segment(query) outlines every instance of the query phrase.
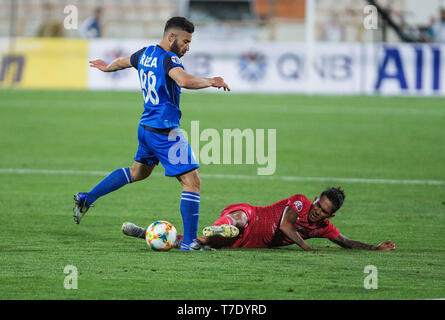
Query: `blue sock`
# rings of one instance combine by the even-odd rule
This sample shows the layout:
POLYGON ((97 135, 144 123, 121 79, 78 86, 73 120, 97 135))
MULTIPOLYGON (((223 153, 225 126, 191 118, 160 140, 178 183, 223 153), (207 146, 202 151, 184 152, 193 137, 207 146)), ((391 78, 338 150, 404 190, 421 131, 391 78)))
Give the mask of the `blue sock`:
POLYGON ((115 170, 111 173, 98 184, 89 192, 85 203, 89 206, 93 203, 100 197, 118 189, 123 186, 127 184, 132 182, 129 168, 121 168, 115 170))
MULTIPOLYGON (((199 215, 200 196, 198 193, 183 191, 181 197, 180 209, 182 217, 183 223, 184 236, 183 240, 183 244, 190 244, 193 240, 197 238, 197 231, 198 227, 199 215)), ((181 247, 181 249, 187 249, 182 247, 181 247)))

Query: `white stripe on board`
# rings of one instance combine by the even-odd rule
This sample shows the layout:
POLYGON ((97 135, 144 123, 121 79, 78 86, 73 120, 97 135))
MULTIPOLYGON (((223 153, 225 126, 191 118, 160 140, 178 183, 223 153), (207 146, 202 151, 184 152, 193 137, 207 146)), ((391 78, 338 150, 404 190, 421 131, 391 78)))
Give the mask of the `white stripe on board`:
MULTIPOLYGON (((352 183, 375 184, 399 184, 422 185, 445 185, 445 180, 417 180, 395 179, 378 179, 356 178, 323 177, 308 177, 286 176, 259 176, 223 174, 207 174, 199 173, 202 178, 217 179, 240 180, 272 180, 302 182, 300 181, 315 182, 337 182, 352 183)), ((72 170, 58 170, 36 169, 24 169, 4 168, 0 168, 0 174, 32 174, 55 175, 84 175, 103 176, 108 175, 112 171, 94 171, 72 170)), ((160 177, 165 175, 158 173, 153 173, 151 176, 160 177)))

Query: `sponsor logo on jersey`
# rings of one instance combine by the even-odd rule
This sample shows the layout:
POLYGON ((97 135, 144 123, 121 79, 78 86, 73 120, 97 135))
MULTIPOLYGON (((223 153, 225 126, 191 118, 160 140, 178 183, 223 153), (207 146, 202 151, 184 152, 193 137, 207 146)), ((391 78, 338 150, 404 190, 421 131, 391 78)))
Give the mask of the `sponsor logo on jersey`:
POLYGON ((171 57, 172 62, 174 62, 176 64, 180 64, 182 63, 180 59, 178 58, 180 57, 174 56, 171 57))
POLYGON ((297 201, 295 202, 294 203, 296 208, 299 213, 302 209, 303 207, 303 205, 301 201, 297 201))

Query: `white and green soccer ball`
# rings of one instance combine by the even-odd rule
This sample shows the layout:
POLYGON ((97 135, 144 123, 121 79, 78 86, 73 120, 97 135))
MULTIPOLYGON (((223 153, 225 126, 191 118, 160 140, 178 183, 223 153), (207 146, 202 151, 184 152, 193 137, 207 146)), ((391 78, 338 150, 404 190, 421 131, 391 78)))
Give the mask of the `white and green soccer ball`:
POLYGON ((150 248, 156 251, 167 251, 174 247, 177 237, 177 232, 174 226, 170 222, 166 221, 159 220, 152 223, 146 230, 145 238, 147 243, 150 248))

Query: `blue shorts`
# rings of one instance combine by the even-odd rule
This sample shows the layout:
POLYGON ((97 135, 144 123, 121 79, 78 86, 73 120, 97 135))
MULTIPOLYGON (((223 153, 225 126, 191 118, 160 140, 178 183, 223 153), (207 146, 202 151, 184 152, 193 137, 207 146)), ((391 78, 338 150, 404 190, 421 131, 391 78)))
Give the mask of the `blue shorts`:
POLYGON ((196 160, 190 145, 186 139, 178 128, 172 129, 169 133, 160 131, 153 128, 145 127, 139 124, 138 131, 138 136, 139 144, 136 155, 134 159, 135 161, 149 165, 157 165, 160 161, 165 169, 165 176, 177 176, 195 169, 200 168, 196 160))

